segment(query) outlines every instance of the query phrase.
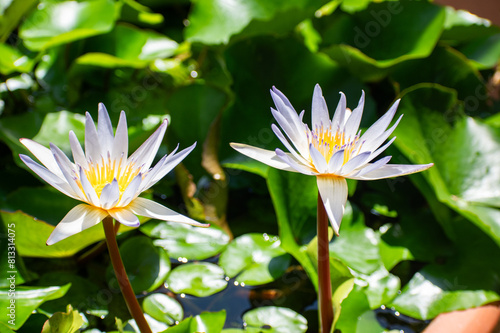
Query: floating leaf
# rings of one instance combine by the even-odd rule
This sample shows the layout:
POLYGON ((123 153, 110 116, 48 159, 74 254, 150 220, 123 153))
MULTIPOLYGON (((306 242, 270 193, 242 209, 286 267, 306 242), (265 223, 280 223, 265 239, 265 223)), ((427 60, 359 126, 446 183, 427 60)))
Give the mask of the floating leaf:
POLYGON ((248 311, 243 315, 243 319, 246 324, 246 330, 250 332, 261 332, 263 327, 266 327, 265 332, 281 333, 298 332, 306 332, 307 328, 307 321, 303 316, 288 308, 269 306, 261 307, 248 311))
POLYGON ((146 297, 143 302, 142 305, 145 313, 149 315, 155 319, 168 325, 172 325, 176 322, 181 321, 184 316, 184 312, 182 307, 179 302, 172 298, 164 294, 156 293, 146 297))
POLYGON ((189 260, 201 260, 209 258, 219 253, 226 245, 229 241, 228 235, 219 228, 212 226, 209 228, 201 228, 179 223, 154 221, 141 227, 140 230, 150 237, 157 238, 153 242, 156 246, 160 246, 166 250, 171 258, 185 258, 189 260))
POLYGON ((290 264, 290 257, 280 246, 281 243, 278 237, 265 234, 245 234, 233 240, 222 253, 219 259, 219 264, 224 270, 228 276, 248 285, 256 285, 268 283, 273 281, 284 273, 290 264))
POLYGON ((77 310, 73 310, 72 306, 68 304, 66 313, 61 312, 57 312, 52 315, 45 323, 42 329, 42 333, 73 333, 79 330, 84 323, 84 321, 82 317, 77 310))
POLYGON ((220 267, 214 264, 202 262, 197 263, 190 263, 181 265, 172 270, 167 279, 168 288, 169 288, 176 293, 185 293, 200 297, 205 297, 216 293, 226 288, 227 282, 224 278, 224 270, 220 267))
POLYGON ((213 333, 217 333, 221 332, 226 318, 226 314, 225 310, 217 312, 202 312, 201 314, 194 317, 190 317, 185 319, 177 325, 171 327, 167 329, 164 333, 189 333, 196 332, 213 333))

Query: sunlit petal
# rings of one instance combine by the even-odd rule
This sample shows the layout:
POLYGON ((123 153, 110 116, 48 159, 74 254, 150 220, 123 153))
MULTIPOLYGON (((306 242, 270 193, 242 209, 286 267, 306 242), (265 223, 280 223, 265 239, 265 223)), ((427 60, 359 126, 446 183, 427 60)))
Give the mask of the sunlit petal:
POLYGON ((316 84, 313 94, 312 105, 312 128, 319 126, 319 127, 324 126, 330 126, 330 122, 328 110, 326 102, 322 94, 322 91, 319 85, 320 84, 316 84))
POLYGON ((47 245, 51 245, 57 242, 89 228, 97 224, 105 218, 108 214, 106 211, 101 209, 84 204, 79 204, 68 212, 68 213, 54 229, 47 241, 47 245))
POLYGON ((333 229, 336 235, 338 235, 341 222, 344 213, 348 192, 347 183, 345 178, 339 177, 317 176, 317 180, 318 190, 333 229))
POLYGON ((115 136, 113 141, 112 156, 113 159, 116 160, 121 158, 126 159, 128 155, 128 133, 126 117, 125 112, 121 110, 119 121, 116 130, 115 136))
POLYGON ((101 159, 101 153, 102 151, 97 132, 92 118, 90 114, 86 111, 85 135, 85 149, 86 159, 92 161, 97 161, 101 159))
POLYGON ((276 155, 284 162, 289 165, 289 167, 292 169, 287 171, 290 171, 302 173, 308 175, 313 175, 317 173, 310 167, 303 164, 295 159, 290 153, 286 153, 281 150, 282 149, 277 148, 275 151, 276 155))
POLYGON ((167 120, 164 120, 157 130, 129 157, 129 160, 134 163, 141 165, 141 172, 145 172, 149 169, 152 163, 160 145, 165 133, 168 124, 167 120))
POLYGON ((234 143, 230 143, 230 146, 242 154, 272 167, 275 168, 288 171, 296 171, 290 165, 286 163, 276 155, 275 151, 267 150, 251 146, 244 144, 234 143))
POLYGON ((117 221, 122 224, 132 227, 137 227, 141 224, 137 216, 127 207, 128 208, 116 208, 108 211, 111 216, 117 221))
POLYGON ((348 177, 352 179, 367 180, 373 180, 389 178, 401 176, 423 171, 428 169, 433 166, 433 162, 429 164, 419 165, 409 165, 391 164, 387 164, 383 166, 365 174, 361 176, 348 177))
POLYGON ((60 178, 64 178, 64 177, 51 151, 51 150, 36 142, 32 140, 23 138, 19 140, 48 170, 60 178))
POLYGON ((112 151, 114 135, 113 137, 113 130, 110 118, 108 113, 103 103, 98 103, 98 118, 97 131, 99 139, 101 146, 102 152, 101 152, 103 156, 107 156, 108 152, 112 151))
POLYGON ((88 164, 83 150, 74 132, 70 130, 69 135, 70 146, 72 151, 72 153, 74 162, 79 165, 85 168, 88 168, 88 164))

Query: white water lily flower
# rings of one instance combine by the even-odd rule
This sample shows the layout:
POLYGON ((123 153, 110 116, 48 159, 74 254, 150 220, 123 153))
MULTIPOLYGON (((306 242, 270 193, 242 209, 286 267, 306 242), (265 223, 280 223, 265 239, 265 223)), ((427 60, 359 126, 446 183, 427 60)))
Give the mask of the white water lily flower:
POLYGON ((159 128, 128 158, 128 133, 125 112, 121 112, 115 136, 108 113, 104 105, 100 102, 98 110, 98 124, 96 128, 90 114, 86 112, 85 137, 85 153, 74 132, 68 132, 74 163, 56 146, 51 144, 49 149, 34 141, 25 138, 19 139, 43 165, 38 164, 26 155, 20 155, 21 160, 34 172, 49 184, 67 196, 85 202, 73 208, 56 227, 46 242, 50 245, 93 226, 109 215, 124 225, 135 227, 140 225, 137 215, 163 220, 184 223, 197 226, 208 226, 181 215, 151 200, 139 197, 139 194, 151 187, 183 160, 194 149, 195 144, 177 153, 178 147, 168 155, 164 156, 154 167, 150 168, 167 128, 167 120, 163 121, 159 128))
POLYGON ((304 111, 298 114, 284 94, 274 87, 270 92, 277 109, 270 108, 275 119, 287 137, 282 132, 276 125, 272 124, 273 131, 289 152, 285 152, 278 148, 274 151, 267 150, 239 143, 231 143, 232 147, 239 152, 274 168, 316 176, 319 193, 334 231, 338 235, 348 192, 346 179, 369 180, 383 179, 415 173, 429 168, 434 164, 413 165, 387 164, 392 156, 384 157, 375 162, 369 163, 378 156, 394 141, 395 137, 381 147, 397 126, 402 117, 397 120, 393 126, 387 129, 397 110, 399 99, 394 103, 388 111, 361 135, 359 128, 364 105, 364 93, 363 91, 357 107, 351 112, 346 106, 346 99, 344 94, 340 92, 341 97, 331 121, 320 86, 315 85, 312 103, 312 128, 303 122, 304 111))

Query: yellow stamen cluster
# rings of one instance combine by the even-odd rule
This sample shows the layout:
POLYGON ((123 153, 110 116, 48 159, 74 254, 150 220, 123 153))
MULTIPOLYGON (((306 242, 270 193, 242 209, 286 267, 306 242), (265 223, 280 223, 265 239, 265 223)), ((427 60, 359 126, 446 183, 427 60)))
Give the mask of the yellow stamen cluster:
POLYGON ((350 138, 346 138, 344 131, 334 130, 330 126, 326 127, 322 124, 321 126, 317 126, 313 131, 308 132, 309 143, 313 145, 325 158, 326 162, 328 163, 333 155, 339 150, 344 149, 344 157, 343 164, 345 164, 350 158, 358 144, 359 140, 359 136, 357 135, 351 140, 349 141, 350 138))

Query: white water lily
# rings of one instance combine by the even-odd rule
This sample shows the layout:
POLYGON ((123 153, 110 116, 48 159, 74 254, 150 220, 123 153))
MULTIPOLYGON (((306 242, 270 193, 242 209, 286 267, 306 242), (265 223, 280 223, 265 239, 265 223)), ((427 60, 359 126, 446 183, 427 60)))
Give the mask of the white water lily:
POLYGON ((346 106, 346 99, 344 94, 340 91, 340 100, 331 120, 320 86, 315 85, 312 103, 312 125, 311 129, 303 121, 304 111, 298 114, 284 94, 274 87, 270 92, 277 109, 270 108, 275 119, 287 137, 282 132, 276 125, 272 123, 272 130, 289 152, 285 152, 278 148, 272 151, 237 143, 231 143, 232 147, 239 152, 274 168, 316 176, 319 192, 334 232, 338 234, 348 192, 346 178, 361 180, 374 180, 395 177, 423 171, 429 168, 434 164, 416 165, 388 164, 391 155, 370 163, 394 141, 395 137, 381 147, 397 126, 401 117, 387 130, 398 108, 399 100, 394 103, 388 111, 361 135, 359 128, 364 106, 364 93, 363 91, 357 107, 351 112, 346 106))
POLYGON ((85 202, 71 209, 54 230, 47 241, 48 246, 97 224, 109 215, 124 225, 135 227, 140 225, 137 215, 163 220, 190 224, 197 226, 207 226, 175 212, 154 201, 139 197, 139 194, 153 186, 187 156, 194 148, 197 143, 177 153, 178 147, 168 155, 164 156, 152 169, 150 167, 162 141, 167 127, 167 120, 163 121, 159 128, 128 158, 128 133, 125 112, 121 112, 115 135, 107 110, 101 102, 98 109, 98 124, 96 129, 91 115, 86 112, 85 137, 85 153, 74 132, 69 131, 69 139, 74 163, 56 146, 50 143, 50 149, 32 140, 23 138, 19 140, 43 165, 38 164, 26 155, 20 155, 21 160, 34 172, 49 184, 67 196, 85 202))

